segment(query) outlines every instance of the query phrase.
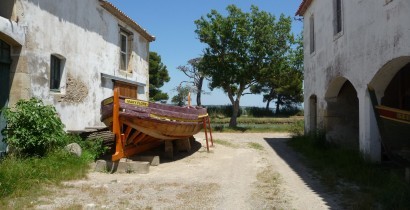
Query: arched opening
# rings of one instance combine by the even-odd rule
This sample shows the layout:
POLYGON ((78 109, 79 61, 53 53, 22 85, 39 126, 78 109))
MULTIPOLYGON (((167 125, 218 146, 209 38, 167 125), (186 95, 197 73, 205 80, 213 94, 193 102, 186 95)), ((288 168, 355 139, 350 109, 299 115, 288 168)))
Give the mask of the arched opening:
POLYGON ((384 95, 381 100, 381 104, 390 107, 405 110, 410 111, 410 63, 409 63, 398 71, 391 81, 387 87, 384 92, 384 95))
POLYGON ((333 82, 329 87, 328 92, 326 95, 327 107, 326 122, 325 127, 326 131, 327 139, 342 146, 346 148, 355 150, 359 150, 359 103, 356 90, 355 89, 351 82, 350 82, 344 78, 336 78, 333 82))
POLYGON ((378 121, 378 126, 383 143, 383 150, 391 157, 400 157, 400 160, 404 159, 410 162, 410 57, 405 56, 394 59, 389 62, 380 69, 372 80, 370 85, 375 91, 376 96, 381 106, 376 106, 378 121))
POLYGON ((316 95, 312 95, 309 99, 309 125, 308 132, 315 132, 317 129, 317 97, 316 95))

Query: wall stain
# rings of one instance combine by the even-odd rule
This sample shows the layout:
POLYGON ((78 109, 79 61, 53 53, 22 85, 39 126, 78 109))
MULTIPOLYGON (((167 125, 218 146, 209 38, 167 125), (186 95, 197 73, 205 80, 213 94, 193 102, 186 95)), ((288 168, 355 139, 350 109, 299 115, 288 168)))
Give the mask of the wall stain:
POLYGON ((67 76, 66 89, 66 94, 62 95, 58 100, 57 98, 58 102, 60 102, 70 104, 78 104, 83 103, 85 99, 88 95, 88 88, 86 84, 78 78, 74 78, 72 75, 68 74, 67 76))

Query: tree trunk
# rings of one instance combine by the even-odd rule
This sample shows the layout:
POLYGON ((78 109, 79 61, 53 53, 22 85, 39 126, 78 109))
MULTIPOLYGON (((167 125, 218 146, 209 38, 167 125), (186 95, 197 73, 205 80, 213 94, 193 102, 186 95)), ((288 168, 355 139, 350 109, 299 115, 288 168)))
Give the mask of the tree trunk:
POLYGON ((276 115, 279 114, 280 110, 280 104, 282 103, 281 98, 281 97, 279 94, 276 102, 276 109, 275 113, 276 115))
POLYGON ((268 112, 269 110, 269 108, 271 100, 267 100, 266 109, 268 112))
POLYGON ((229 127, 236 127, 237 125, 237 118, 239 111, 239 99, 236 99, 234 103, 232 108, 233 110, 233 112, 230 120, 229 127))
POLYGON ((197 106, 201 106, 202 105, 201 102, 201 98, 202 88, 204 77, 200 77, 198 84, 197 91, 197 100, 196 98, 197 102, 197 106))

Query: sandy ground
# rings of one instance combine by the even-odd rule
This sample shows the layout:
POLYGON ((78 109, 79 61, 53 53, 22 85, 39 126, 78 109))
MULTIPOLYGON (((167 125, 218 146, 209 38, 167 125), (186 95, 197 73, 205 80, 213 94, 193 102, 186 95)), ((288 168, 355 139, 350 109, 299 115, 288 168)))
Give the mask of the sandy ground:
POLYGON ((224 133, 214 133, 214 139, 219 139, 209 154, 206 150, 203 132, 196 136, 198 143, 193 146, 193 153, 181 153, 172 161, 161 161, 160 166, 151 166, 149 174, 111 174, 95 172, 90 172, 87 179, 63 183, 63 186, 50 189, 52 193, 46 197, 42 197, 34 203, 35 209, 165 209, 316 209, 340 209, 337 197, 326 193, 319 183, 300 162, 298 156, 286 146, 287 134, 263 133, 228 134, 224 133))

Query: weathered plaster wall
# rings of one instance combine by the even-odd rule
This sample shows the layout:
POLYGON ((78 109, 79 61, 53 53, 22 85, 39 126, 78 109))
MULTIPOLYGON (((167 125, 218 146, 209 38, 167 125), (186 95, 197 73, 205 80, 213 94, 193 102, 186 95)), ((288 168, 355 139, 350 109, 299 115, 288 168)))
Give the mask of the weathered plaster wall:
MULTIPOLYGON (((18 15, 19 25, 25 27, 26 40, 19 58, 18 67, 12 82, 12 92, 23 88, 24 84, 30 84, 28 95, 41 98, 48 104, 54 104, 67 130, 80 129, 90 126, 101 125, 100 119, 100 104, 101 100, 112 95, 112 82, 102 82, 101 73, 122 77, 129 80, 147 84, 148 79, 148 42, 135 31, 120 22, 106 10, 100 7, 98 0, 62 0, 58 1, 52 0, 16 0, 15 10, 23 11, 18 15), (133 33, 133 51, 130 57, 130 66, 133 74, 124 74, 119 71, 119 24, 133 33), (50 57, 52 53, 64 58, 63 83, 60 94, 49 90, 50 68, 50 57)), ((147 100, 148 88, 140 87, 138 98, 147 100)))
MULTIPOLYGON (((380 147, 378 131, 366 86, 370 84, 375 88, 379 98, 390 80, 400 68, 410 61, 410 25, 406 23, 410 18, 410 0, 394 0, 386 5, 384 0, 371 1, 355 0, 343 0, 343 31, 341 36, 334 36, 333 21, 333 1, 325 0, 314 0, 304 16, 305 70, 305 105, 309 105, 309 98, 312 94, 317 96, 318 127, 325 127, 329 98, 336 97, 341 87, 346 80, 351 82, 356 91, 359 102, 359 140, 360 150, 375 160, 380 159, 380 147), (312 55, 309 50, 309 18, 313 13, 315 23, 316 49, 312 55)), ((314 126, 310 125, 310 113, 305 113, 305 121, 307 130, 314 126)), ((304 109, 309 111, 309 106, 304 109)))

